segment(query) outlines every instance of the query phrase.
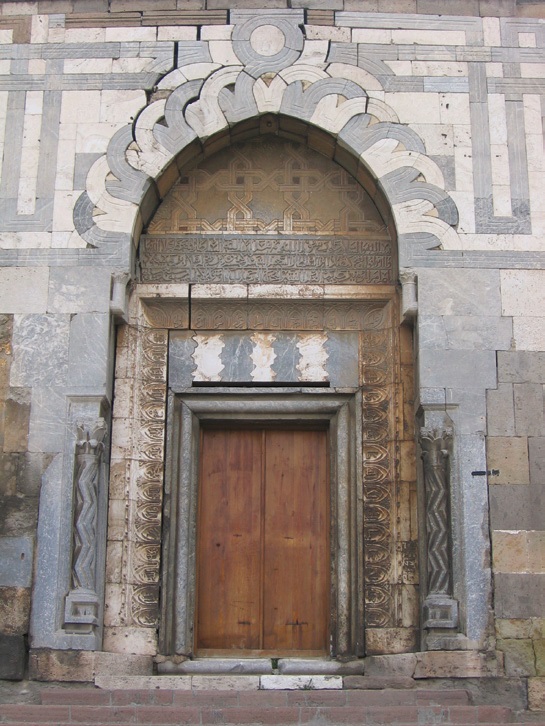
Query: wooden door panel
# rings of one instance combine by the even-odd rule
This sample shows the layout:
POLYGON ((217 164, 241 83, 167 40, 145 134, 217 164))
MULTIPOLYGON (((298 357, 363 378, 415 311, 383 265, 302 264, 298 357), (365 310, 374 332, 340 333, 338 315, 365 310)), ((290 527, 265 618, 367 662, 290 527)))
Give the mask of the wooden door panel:
POLYGON ((265 462, 264 571, 264 649, 280 651, 326 651, 328 634, 329 531, 327 472, 327 444, 325 431, 289 431, 271 430, 266 432, 265 462))
POLYGON ((329 633, 329 505, 327 431, 260 429, 203 429, 201 443, 201 454, 197 562, 198 567, 196 637, 196 650, 211 652, 313 653, 327 653, 329 633))
POLYGON ((260 591, 256 585, 261 579, 261 473, 262 431, 204 430, 202 435, 200 509, 198 543, 197 647, 208 649, 259 649, 261 634, 261 612, 260 591))

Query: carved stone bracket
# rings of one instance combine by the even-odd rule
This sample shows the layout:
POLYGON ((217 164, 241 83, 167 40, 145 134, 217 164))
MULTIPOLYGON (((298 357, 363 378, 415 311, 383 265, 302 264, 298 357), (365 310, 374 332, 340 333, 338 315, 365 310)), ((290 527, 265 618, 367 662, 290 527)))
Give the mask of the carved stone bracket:
POLYGON ((424 427, 420 429, 420 444, 422 452, 426 510, 425 514, 427 538, 427 594, 423 607, 423 626, 428 629, 437 628, 456 628, 458 624, 458 603, 452 596, 452 576, 450 534, 449 483, 449 464, 452 430, 424 427))
POLYGON ((404 322, 412 322, 416 317, 418 311, 417 292, 417 276, 414 270, 410 269, 406 269, 400 273, 400 279, 402 286, 402 318, 404 322))
POLYGON ((74 476, 74 508, 72 546, 71 588, 65 603, 64 628, 68 633, 92 633, 99 623, 99 612, 100 602, 96 582, 98 499, 98 494, 104 443, 107 427, 104 419, 100 418, 90 425, 83 423, 77 423, 77 433, 74 476))

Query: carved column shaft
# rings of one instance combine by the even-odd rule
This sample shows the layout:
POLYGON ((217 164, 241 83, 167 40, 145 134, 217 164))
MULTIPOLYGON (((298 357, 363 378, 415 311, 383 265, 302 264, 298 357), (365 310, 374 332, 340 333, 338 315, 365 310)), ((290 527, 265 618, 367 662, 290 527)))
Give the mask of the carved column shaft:
POLYGON ((451 564, 449 496, 450 450, 452 431, 448 429, 420 428, 420 442, 422 453, 426 509, 427 559, 427 595, 424 605, 424 628, 456 628, 458 619, 457 603, 452 596, 452 569, 451 564))
POLYGON ((92 425, 78 424, 74 476, 74 495, 75 501, 73 525, 73 541, 71 579, 71 589, 66 599, 65 608, 65 631, 82 633, 91 632, 98 624, 99 599, 96 590, 98 494, 106 425, 104 419, 99 419, 92 425))

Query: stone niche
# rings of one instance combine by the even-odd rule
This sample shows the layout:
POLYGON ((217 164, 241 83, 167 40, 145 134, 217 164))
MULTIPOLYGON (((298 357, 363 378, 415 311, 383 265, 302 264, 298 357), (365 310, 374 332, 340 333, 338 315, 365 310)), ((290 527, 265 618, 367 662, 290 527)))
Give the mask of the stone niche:
POLYGON ((411 333, 399 324, 395 245, 379 212, 366 191, 339 165, 300 145, 274 137, 261 137, 224 150, 189 169, 172 188, 140 241, 139 282, 132 291, 129 323, 121 327, 118 336, 111 472, 104 649, 115 652, 167 656, 194 655, 195 543, 199 429, 209 421, 315 421, 328 428, 331 469, 331 657, 410 652, 419 649, 418 537, 414 451, 411 333))

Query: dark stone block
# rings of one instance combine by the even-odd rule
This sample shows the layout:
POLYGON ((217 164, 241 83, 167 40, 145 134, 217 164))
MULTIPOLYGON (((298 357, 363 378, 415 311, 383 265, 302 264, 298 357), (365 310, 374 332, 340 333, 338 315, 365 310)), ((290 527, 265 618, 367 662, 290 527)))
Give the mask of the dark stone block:
POLYGON ((491 529, 496 530, 540 530, 545 529, 545 508, 539 505, 539 496, 529 486, 508 485, 504 486, 490 486, 490 507, 491 529))
POLYGON ((495 578, 495 594, 496 616, 500 618, 520 618, 543 617, 543 604, 545 600, 545 574, 496 573, 495 578))
POLYGON ((0 634, 0 679, 13 680, 21 680, 24 678, 26 659, 26 649, 23 635, 8 635, 0 634))
POLYGON ((2 514, 0 518, 0 536, 21 536, 27 534, 34 534, 37 525, 38 503, 38 498, 30 497, 23 498, 19 496, 0 496, 0 511, 2 514))

